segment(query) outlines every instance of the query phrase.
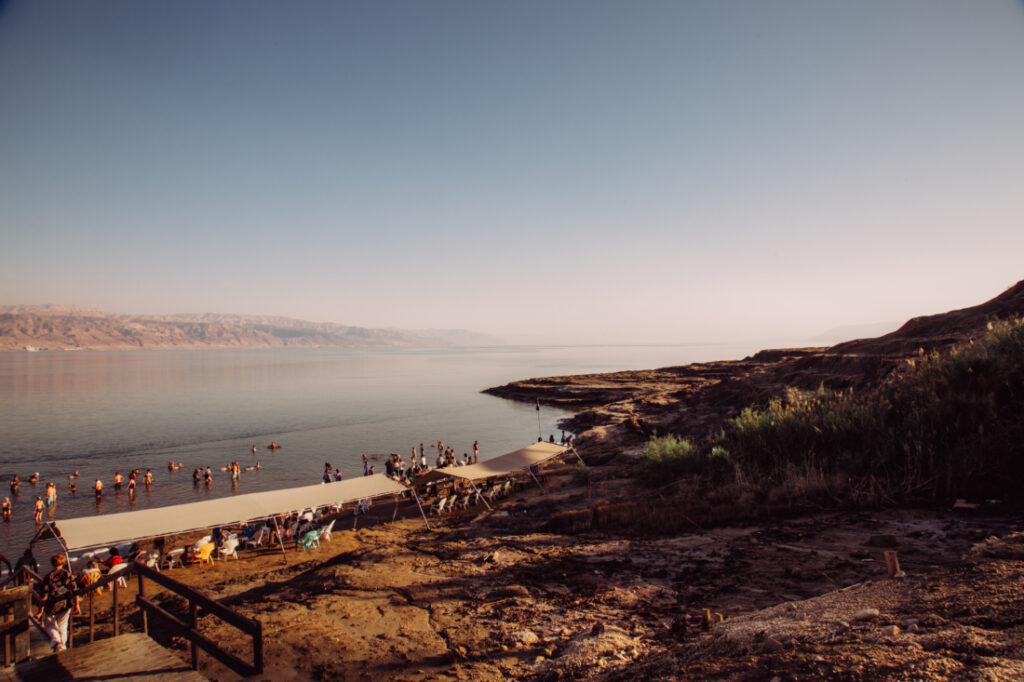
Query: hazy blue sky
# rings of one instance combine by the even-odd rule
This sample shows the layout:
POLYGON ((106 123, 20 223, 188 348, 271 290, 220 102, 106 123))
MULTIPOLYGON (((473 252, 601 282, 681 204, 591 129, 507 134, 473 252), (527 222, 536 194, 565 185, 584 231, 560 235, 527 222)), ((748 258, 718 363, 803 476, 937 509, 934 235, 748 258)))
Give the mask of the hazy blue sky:
POLYGON ((229 312, 271 314, 370 326, 467 328, 511 337, 525 331, 564 341, 605 342, 765 341, 799 338, 839 325, 895 320, 979 303, 1024 277, 1024 3, 1009 0, 897 1, 516 2, 168 2, 6 2, 0 19, 0 303, 78 303, 120 312, 229 312))

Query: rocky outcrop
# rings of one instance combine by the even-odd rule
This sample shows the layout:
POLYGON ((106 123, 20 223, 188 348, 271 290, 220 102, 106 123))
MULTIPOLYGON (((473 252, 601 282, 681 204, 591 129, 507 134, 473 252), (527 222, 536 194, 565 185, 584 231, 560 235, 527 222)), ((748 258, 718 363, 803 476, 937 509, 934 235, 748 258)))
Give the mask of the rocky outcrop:
POLYGON ((649 370, 526 379, 487 389, 485 393, 520 401, 541 403, 575 411, 576 415, 563 421, 562 426, 578 434, 600 429, 596 434, 607 448, 644 442, 652 433, 672 433, 699 438, 715 432, 725 421, 750 405, 763 405, 790 387, 811 390, 823 385, 832 389, 862 389, 882 382, 898 364, 922 351, 945 348, 984 334, 989 321, 1024 317, 1024 280, 997 297, 980 305, 937 315, 914 318, 892 333, 876 338, 850 341, 827 348, 809 348, 766 350, 741 360, 703 363, 649 370))

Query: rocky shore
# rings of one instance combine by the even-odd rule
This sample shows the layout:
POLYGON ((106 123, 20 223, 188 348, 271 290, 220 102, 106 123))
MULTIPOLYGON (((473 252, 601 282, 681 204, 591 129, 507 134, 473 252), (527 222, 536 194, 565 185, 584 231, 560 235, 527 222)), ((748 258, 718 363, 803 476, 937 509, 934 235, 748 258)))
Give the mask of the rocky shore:
POLYGON ((484 390, 488 394, 529 403, 538 402, 574 411, 574 416, 563 421, 562 426, 588 440, 603 453, 611 455, 619 448, 634 449, 655 433, 670 433, 701 439, 717 431, 725 419, 736 415, 745 407, 763 405, 790 387, 811 391, 822 385, 835 390, 862 389, 884 380, 896 367, 919 354, 961 343, 983 334, 988 323, 997 319, 1010 319, 1024 316, 1024 281, 989 301, 969 308, 911 319, 895 332, 876 338, 850 341, 830 347, 766 350, 741 360, 690 364, 685 366, 601 374, 531 378, 484 390))

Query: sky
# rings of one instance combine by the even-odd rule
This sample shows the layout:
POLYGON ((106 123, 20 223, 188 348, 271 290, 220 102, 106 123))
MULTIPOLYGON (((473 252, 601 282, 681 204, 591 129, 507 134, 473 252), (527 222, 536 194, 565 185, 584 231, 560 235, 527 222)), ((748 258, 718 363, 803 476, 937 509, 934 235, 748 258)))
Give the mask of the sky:
POLYGON ((511 341, 595 343, 785 342, 841 326, 904 320, 987 301, 1024 277, 1024 9, 1021 0, 708 1, 538 1, 166 2, 57 0, 0 4, 0 303, 82 305, 129 313, 209 312, 276 315, 373 327, 471 329, 511 341))

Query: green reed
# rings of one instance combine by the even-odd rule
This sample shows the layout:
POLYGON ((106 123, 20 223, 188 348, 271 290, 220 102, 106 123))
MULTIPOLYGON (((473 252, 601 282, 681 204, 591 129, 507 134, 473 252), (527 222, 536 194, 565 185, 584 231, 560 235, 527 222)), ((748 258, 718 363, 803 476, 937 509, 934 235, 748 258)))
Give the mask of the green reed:
MULTIPOLYGON (((791 389, 762 409, 748 408, 727 423, 717 438, 700 449, 725 448, 733 465, 749 479, 781 483, 796 470, 846 474, 887 483, 891 489, 910 497, 943 497, 953 495, 1020 497, 1024 480, 1024 320, 991 323, 984 338, 943 352, 919 353, 877 387, 863 392, 829 390, 823 386, 809 393, 791 389)), ((689 461, 705 463, 708 459, 690 454, 689 461)))

